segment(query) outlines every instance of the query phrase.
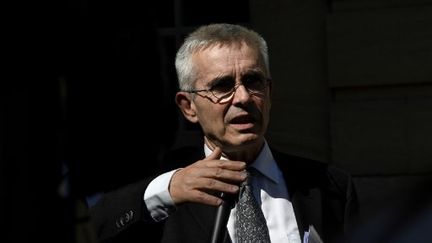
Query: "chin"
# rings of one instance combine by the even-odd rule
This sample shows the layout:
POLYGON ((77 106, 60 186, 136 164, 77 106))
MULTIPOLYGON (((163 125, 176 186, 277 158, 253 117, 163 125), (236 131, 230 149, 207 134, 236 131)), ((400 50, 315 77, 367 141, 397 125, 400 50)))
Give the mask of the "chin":
POLYGON ((243 134, 239 134, 235 135, 234 139, 231 140, 234 141, 234 145, 242 146, 240 145, 250 145, 259 142, 261 137, 260 135, 253 133, 246 133, 248 134, 241 133, 243 134))

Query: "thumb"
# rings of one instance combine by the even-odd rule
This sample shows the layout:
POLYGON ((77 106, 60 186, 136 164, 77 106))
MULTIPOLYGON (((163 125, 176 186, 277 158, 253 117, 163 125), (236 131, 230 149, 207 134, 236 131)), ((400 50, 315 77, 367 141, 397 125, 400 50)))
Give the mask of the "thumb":
POLYGON ((203 160, 215 160, 220 159, 220 158, 222 154, 222 150, 218 147, 216 146, 210 155, 203 160))

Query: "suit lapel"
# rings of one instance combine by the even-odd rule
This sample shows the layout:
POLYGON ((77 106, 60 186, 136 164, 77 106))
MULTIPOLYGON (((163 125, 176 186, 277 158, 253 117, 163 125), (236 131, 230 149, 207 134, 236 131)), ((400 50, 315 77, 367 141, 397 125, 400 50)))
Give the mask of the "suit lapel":
POLYGON ((300 233, 303 239, 304 232, 308 230, 310 225, 313 225, 318 232, 321 232, 322 226, 322 217, 321 196, 321 192, 317 189, 313 189, 307 192, 296 191, 292 197, 292 201, 295 214, 300 233))
MULTIPOLYGON (((217 208, 205 205, 199 204, 189 204, 188 207, 189 213, 190 211, 191 218, 196 221, 202 230, 203 233, 206 234, 206 238, 211 239, 211 237, 213 233, 214 222, 216 215, 217 208)), ((227 236, 224 241, 224 243, 230 243, 232 242, 230 238, 227 233, 227 236)))
POLYGON ((201 204, 191 203, 188 207, 191 216, 198 224, 201 228, 206 234, 211 235, 213 228, 214 223, 214 219, 216 215, 216 212, 217 208, 215 207, 210 206, 201 204))
POLYGON ((305 231, 308 231, 310 225, 314 226, 318 233, 322 232, 322 197, 321 190, 316 186, 317 174, 314 170, 316 166, 311 165, 310 160, 287 155, 279 153, 276 151, 272 150, 273 155, 284 176, 293 207, 300 234, 302 239, 305 231))

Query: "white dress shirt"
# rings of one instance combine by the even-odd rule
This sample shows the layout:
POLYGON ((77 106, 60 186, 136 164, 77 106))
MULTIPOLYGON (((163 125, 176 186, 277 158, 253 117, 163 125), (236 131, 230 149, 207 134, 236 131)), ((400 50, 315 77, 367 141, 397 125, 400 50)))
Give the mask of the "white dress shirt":
MULTIPOLYGON (((254 195, 261 207, 268 226, 271 242, 278 243, 301 243, 300 236, 293 208, 282 173, 277 165, 266 142, 258 157, 251 165, 260 172, 252 180, 254 195)), ((175 210, 175 206, 168 192, 168 186, 172 176, 175 171, 170 171, 158 177, 150 183, 144 195, 145 203, 152 217, 157 221, 163 220, 167 217, 175 210)), ((234 228, 236 207, 231 211, 227 226, 228 231, 233 243, 236 243, 234 228)), ((204 147, 205 155, 208 156, 212 151, 205 145, 204 147)))

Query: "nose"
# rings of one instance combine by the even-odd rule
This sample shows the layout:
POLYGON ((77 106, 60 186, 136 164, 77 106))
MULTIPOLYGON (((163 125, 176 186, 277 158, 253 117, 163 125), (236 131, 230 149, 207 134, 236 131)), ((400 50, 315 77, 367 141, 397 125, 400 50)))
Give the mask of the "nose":
POLYGON ((236 89, 234 93, 233 101, 233 104, 240 103, 244 104, 249 102, 251 98, 251 94, 249 92, 243 84, 239 84, 236 89))

